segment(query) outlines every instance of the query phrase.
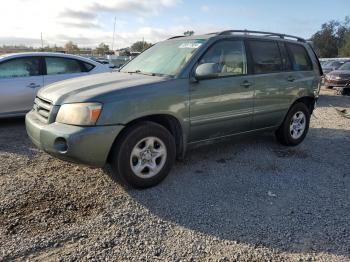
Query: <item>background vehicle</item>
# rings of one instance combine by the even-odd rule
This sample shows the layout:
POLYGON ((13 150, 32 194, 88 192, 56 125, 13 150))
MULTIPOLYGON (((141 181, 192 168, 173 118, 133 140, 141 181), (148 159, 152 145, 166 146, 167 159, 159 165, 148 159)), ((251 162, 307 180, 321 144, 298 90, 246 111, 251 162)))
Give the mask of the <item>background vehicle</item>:
POLYGON ((230 30, 222 32, 199 36, 182 37, 174 37, 151 47, 125 65, 119 72, 86 77, 75 80, 64 81, 40 90, 33 109, 26 117, 27 132, 34 143, 47 152, 62 159, 94 166, 104 166, 108 161, 112 165, 114 173, 133 186, 142 188, 154 186, 167 176, 176 157, 183 157, 187 147, 207 141, 239 134, 267 130, 274 131, 279 142, 292 147, 302 142, 308 131, 310 117, 320 90, 322 70, 317 57, 311 46, 302 38, 287 35, 265 32, 230 30))
POLYGON ((323 70, 324 74, 326 74, 332 71, 337 69, 345 63, 350 61, 350 60, 333 60, 335 61, 331 61, 327 63, 323 66, 323 70))
POLYGON ((96 62, 79 56, 69 55, 58 53, 41 53, 21 53, 5 55, 0 57, 0 118, 4 117, 21 116, 28 112, 32 107, 35 96, 39 89, 52 83, 70 78, 111 71, 106 67, 96 62))
POLYGON ((342 65, 336 70, 332 71, 325 76, 325 86, 329 88, 336 87, 344 87, 349 85, 350 83, 350 62, 347 62, 342 65))
POLYGON ((100 57, 90 57, 91 60, 95 60, 94 61, 106 66, 112 69, 117 67, 108 60, 108 59, 100 57))

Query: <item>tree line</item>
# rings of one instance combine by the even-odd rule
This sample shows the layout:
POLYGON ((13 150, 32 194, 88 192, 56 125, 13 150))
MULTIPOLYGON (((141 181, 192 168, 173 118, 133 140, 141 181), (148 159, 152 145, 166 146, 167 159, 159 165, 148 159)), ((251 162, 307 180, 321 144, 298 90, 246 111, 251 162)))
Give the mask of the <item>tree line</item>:
MULTIPOLYGON (((350 57, 350 17, 346 16, 343 21, 332 20, 321 25, 321 29, 312 35, 310 39, 318 56, 321 58, 348 57, 350 57)), ((142 52, 154 44, 143 41, 137 41, 129 47, 118 50, 120 55, 124 55, 129 56, 133 52, 142 52)), ((108 52, 108 48, 104 49, 102 44, 97 48, 97 52, 108 52)), ((194 31, 188 30, 183 33, 183 35, 188 36, 194 35, 194 31)))
MULTIPOLYGON (((312 42, 316 52, 320 58, 350 57, 350 17, 346 16, 343 21, 332 20, 321 25, 321 29, 312 35, 310 39, 312 42)), ((101 43, 95 48, 81 48, 75 43, 69 40, 63 47, 53 46, 48 46, 41 48, 28 48, 28 50, 56 52, 64 52, 73 54, 88 53, 92 55, 100 55, 102 56, 114 53, 107 44, 101 43)), ((144 41, 137 41, 128 47, 117 50, 120 55, 129 56, 134 52, 142 52, 154 44, 144 41)), ((190 36, 194 34, 195 31, 189 30, 183 33, 186 36, 190 36)), ((4 50, 7 47, 3 47, 4 50)))
POLYGON ((347 16, 343 21, 332 20, 323 24, 322 25, 320 30, 313 34, 310 40, 312 41, 315 50, 319 57, 323 58, 344 57, 350 57, 350 17, 347 16))

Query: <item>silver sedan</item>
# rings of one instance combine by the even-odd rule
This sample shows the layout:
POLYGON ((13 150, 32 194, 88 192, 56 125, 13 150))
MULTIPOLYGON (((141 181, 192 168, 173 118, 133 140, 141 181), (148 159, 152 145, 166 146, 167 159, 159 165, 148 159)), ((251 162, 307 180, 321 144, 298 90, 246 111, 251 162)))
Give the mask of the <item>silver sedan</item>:
POLYGON ((33 53, 8 54, 0 57, 0 118, 25 115, 31 108, 37 92, 41 88, 55 82, 71 78, 92 74, 107 72, 112 70, 107 66, 83 57, 58 53, 31 52, 33 53))

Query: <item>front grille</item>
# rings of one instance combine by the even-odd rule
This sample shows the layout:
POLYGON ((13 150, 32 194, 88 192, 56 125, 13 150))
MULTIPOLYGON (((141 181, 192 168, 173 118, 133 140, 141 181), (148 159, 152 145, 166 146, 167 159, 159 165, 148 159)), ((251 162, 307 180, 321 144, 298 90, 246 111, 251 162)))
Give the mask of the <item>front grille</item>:
POLYGON ((48 101, 38 97, 36 97, 34 101, 34 103, 33 110, 37 113, 38 117, 41 121, 45 123, 49 123, 50 115, 51 111, 53 107, 50 101, 48 101))

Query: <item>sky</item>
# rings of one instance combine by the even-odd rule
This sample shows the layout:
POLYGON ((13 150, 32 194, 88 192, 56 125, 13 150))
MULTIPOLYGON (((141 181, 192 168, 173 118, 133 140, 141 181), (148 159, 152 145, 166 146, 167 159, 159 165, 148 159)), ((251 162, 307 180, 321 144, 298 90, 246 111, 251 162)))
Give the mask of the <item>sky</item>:
POLYGON ((259 30, 290 34, 308 38, 319 29, 323 23, 332 20, 343 20, 345 16, 350 15, 350 0, 321 1, 309 0, 278 1, 270 0, 217 0, 213 1, 203 0, 91 0, 1 0, 0 31, 0 45, 16 45, 23 44, 33 46, 41 46, 40 36, 42 32, 44 45, 55 45, 62 46, 68 41, 73 41, 81 47, 94 47, 103 42, 112 47, 113 37, 114 19, 116 18, 114 49, 126 47, 139 40, 143 39, 148 42, 154 43, 175 35, 181 35, 188 30, 193 30, 197 34, 213 32, 230 29, 238 29, 259 30))

